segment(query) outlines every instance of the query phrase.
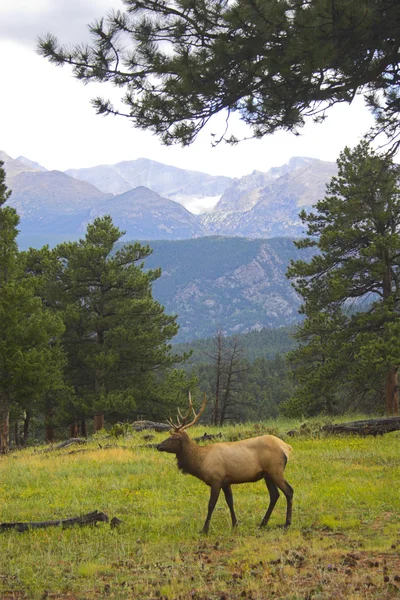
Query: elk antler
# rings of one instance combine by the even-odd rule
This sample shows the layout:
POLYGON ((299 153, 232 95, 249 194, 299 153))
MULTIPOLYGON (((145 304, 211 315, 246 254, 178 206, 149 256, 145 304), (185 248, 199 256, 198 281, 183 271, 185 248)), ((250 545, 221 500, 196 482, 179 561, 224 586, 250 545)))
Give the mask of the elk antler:
POLYGON ((171 427, 175 432, 182 431, 194 425, 198 420, 204 411, 206 404, 206 396, 204 393, 204 399, 201 407, 197 415, 193 406, 191 397, 191 393, 189 391, 189 409, 186 415, 183 416, 179 408, 178 407, 178 411, 177 424, 174 424, 171 418, 167 421, 171 427), (186 423, 187 419, 188 419, 191 412, 193 412, 194 418, 190 423, 186 423))

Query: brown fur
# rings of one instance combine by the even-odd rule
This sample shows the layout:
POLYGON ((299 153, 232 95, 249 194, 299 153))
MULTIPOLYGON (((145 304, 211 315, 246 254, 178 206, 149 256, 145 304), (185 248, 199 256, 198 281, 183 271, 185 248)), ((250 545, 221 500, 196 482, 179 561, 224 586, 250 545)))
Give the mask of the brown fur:
POLYGON ((293 490, 284 478, 284 471, 290 451, 292 450, 291 446, 275 436, 267 435, 243 440, 235 442, 217 443, 202 447, 191 440, 185 431, 174 431, 168 439, 158 445, 157 450, 175 454, 177 459, 178 467, 184 473, 191 474, 210 486, 211 492, 207 516, 202 532, 207 533, 214 508, 222 488, 231 513, 232 527, 236 526, 237 521, 233 506, 233 498, 231 488, 231 484, 254 482, 264 478, 270 494, 270 505, 259 527, 266 526, 279 495, 278 487, 285 495, 287 502, 286 526, 290 525, 291 519, 293 490))

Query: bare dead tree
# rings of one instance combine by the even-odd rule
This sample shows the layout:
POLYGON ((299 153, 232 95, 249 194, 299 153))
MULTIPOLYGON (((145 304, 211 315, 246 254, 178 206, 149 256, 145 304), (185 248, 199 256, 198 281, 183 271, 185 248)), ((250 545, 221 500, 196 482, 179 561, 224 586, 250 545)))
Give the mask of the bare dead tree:
POLYGON ((215 374, 216 376, 214 392, 214 400, 212 412, 212 424, 219 425, 220 421, 220 405, 221 389, 223 373, 224 353, 225 339, 221 328, 218 328, 213 339, 214 349, 211 353, 206 353, 207 356, 212 359, 213 363, 215 366, 215 374))
POLYGON ((226 338, 219 327, 213 340, 214 344, 214 350, 206 355, 211 358, 215 367, 215 376, 214 399, 212 414, 212 423, 217 426, 221 426, 228 416, 229 408, 234 404, 242 385, 243 377, 247 369, 244 359, 244 351, 238 337, 226 338))
POLYGON ((244 360, 244 349, 238 337, 233 337, 226 350, 225 357, 225 362, 223 372, 223 386, 220 409, 220 420, 218 424, 222 425, 227 417, 229 409, 235 402, 242 387, 243 377, 247 370, 246 364, 244 360))

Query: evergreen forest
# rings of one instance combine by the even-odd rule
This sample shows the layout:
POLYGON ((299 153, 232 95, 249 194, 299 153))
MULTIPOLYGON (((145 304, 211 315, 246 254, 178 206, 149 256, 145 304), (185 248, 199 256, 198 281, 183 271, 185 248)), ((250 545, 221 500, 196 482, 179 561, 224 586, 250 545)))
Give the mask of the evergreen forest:
POLYGON ((327 186, 326 196, 315 206, 315 212, 299 214, 307 228, 307 237, 296 242, 297 247, 314 248, 310 260, 291 260, 287 275, 302 300, 300 325, 228 336, 218 327, 213 337, 184 344, 172 343, 178 331, 177 315, 169 316, 152 294, 152 285, 161 275, 160 269, 144 266, 153 249, 138 242, 120 244, 123 233, 107 215, 91 222, 82 240, 20 252, 17 243, 19 218, 15 209, 6 205, 11 192, 6 189, 4 172, 1 168, 0 338, 0 452, 6 453, 10 444, 23 445, 36 437, 52 443, 58 435, 77 437, 116 423, 143 419, 164 421, 191 395, 208 397, 205 418, 214 425, 260 420, 281 415, 299 418, 309 415, 333 415, 353 410, 389 415, 398 413, 399 300, 400 226, 399 169, 389 156, 375 152, 364 139, 355 149, 346 148, 338 160, 338 173, 327 186))

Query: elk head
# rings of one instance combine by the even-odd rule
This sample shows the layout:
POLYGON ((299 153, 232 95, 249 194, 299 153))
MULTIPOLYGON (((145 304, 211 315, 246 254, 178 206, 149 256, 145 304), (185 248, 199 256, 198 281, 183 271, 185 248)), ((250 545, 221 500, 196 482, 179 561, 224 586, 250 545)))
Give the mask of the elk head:
POLYGON ((187 437, 185 430, 192 426, 197 422, 204 411, 206 404, 206 395, 204 395, 204 399, 201 407, 198 413, 196 413, 192 403, 190 391, 189 394, 189 409, 185 416, 183 415, 178 407, 178 413, 177 422, 174 424, 170 418, 168 422, 171 426, 171 436, 156 446, 159 452, 166 452, 175 454, 179 454, 181 450, 182 442, 183 437, 187 437), (191 422, 187 423, 187 422, 191 415, 193 412, 193 418, 191 422))

